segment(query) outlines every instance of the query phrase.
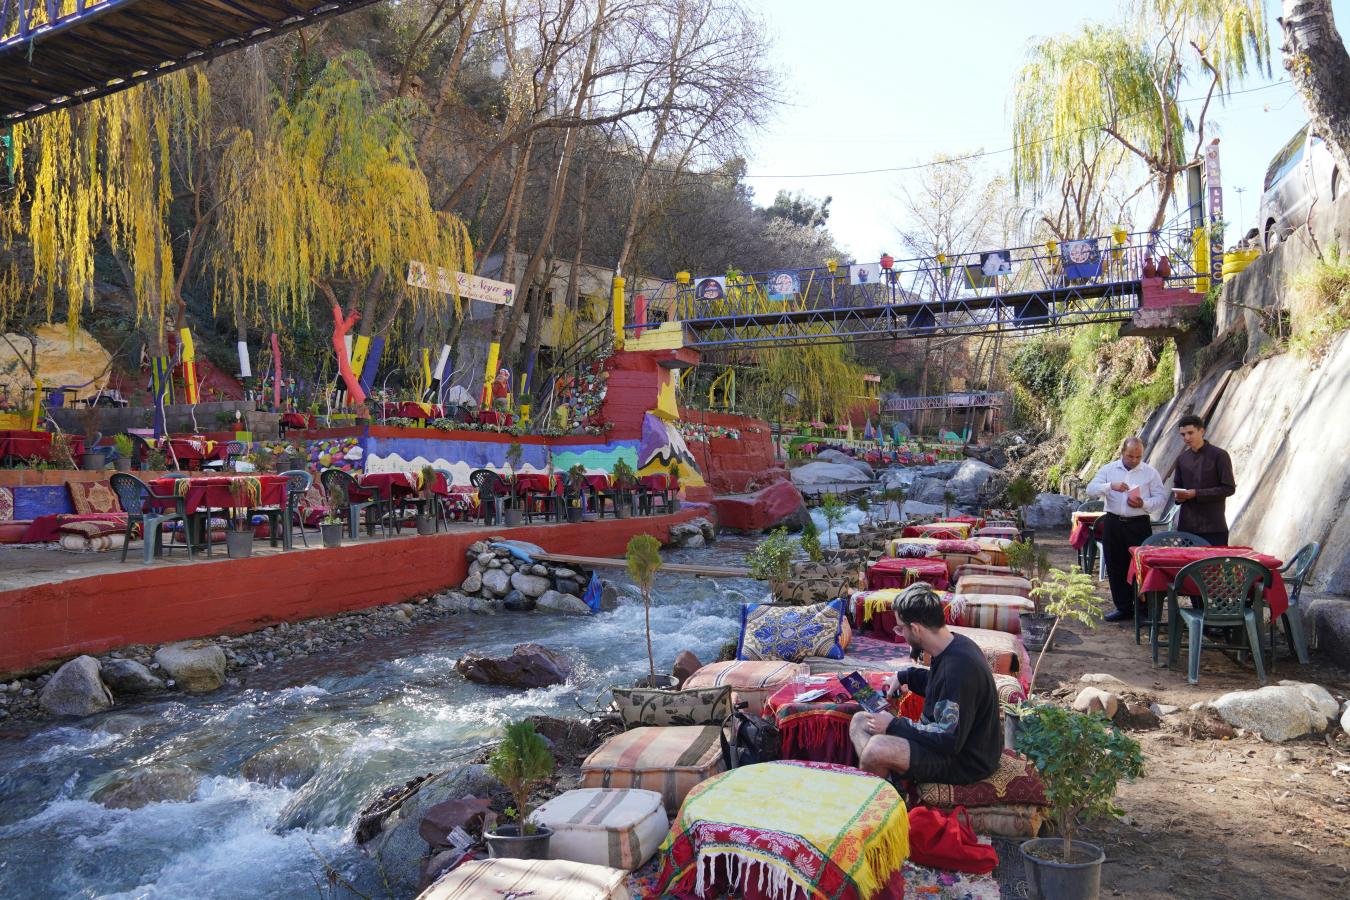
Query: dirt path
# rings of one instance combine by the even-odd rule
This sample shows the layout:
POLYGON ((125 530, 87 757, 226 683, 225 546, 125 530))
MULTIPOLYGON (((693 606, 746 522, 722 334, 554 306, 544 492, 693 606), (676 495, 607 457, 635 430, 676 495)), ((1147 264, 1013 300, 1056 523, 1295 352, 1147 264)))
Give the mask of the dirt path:
MULTIPOLYGON (((1188 738, 1178 715, 1168 715, 1158 730, 1132 732, 1147 755, 1147 777, 1122 788, 1116 801, 1126 815, 1119 822, 1083 830, 1083 838, 1103 846, 1108 856, 1103 872, 1103 894, 1136 898, 1214 897, 1228 900, 1350 897, 1350 739, 1333 725, 1333 736, 1307 737, 1276 745, 1245 734, 1226 740, 1188 738)), ((1036 690, 1072 700, 1085 673, 1106 673, 1130 686, 1119 691, 1124 698, 1177 706, 1184 712, 1193 703, 1210 700, 1228 691, 1258 687, 1254 671, 1213 650, 1203 654, 1199 685, 1186 683, 1184 652, 1177 672, 1152 666, 1147 644, 1135 645, 1133 627, 1103 623, 1095 632, 1079 628, 1045 657, 1036 690)), ((1287 679, 1318 683, 1342 700, 1350 691, 1350 673, 1316 663, 1306 666, 1282 655, 1269 682, 1287 679)), ((1058 567, 1077 562, 1065 534, 1039 536, 1058 567)))

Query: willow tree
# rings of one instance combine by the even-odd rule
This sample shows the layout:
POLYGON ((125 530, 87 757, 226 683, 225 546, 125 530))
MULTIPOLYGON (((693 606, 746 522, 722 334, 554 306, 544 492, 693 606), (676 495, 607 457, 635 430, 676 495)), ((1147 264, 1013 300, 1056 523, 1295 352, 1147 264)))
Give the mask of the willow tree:
POLYGON ((235 303, 247 314, 274 324, 291 317, 306 317, 316 289, 333 311, 335 347, 351 401, 359 405, 364 396, 355 363, 349 368, 341 340, 364 315, 363 336, 385 334, 401 314, 435 310, 459 299, 450 280, 450 293, 408 285, 405 276, 413 260, 452 271, 472 271, 472 246, 461 220, 433 209, 427 180, 418 163, 408 123, 411 106, 402 100, 381 100, 368 62, 357 54, 332 60, 309 88, 292 100, 275 94, 267 129, 233 131, 222 156, 219 179, 222 202, 214 245, 215 297, 235 303), (345 311, 337 295, 339 288, 350 294, 345 311))
POLYGON ((1101 151, 1096 139, 1105 138, 1120 146, 1143 167, 1156 194, 1157 206, 1149 227, 1160 228, 1176 189, 1176 177, 1200 156, 1210 102, 1227 95, 1233 84, 1253 68, 1269 71, 1269 38, 1262 0, 1138 0, 1130 7, 1128 20, 1113 25, 1087 25, 1077 33, 1050 37, 1034 44, 1014 86, 1014 176, 1019 189, 1044 190, 1101 151), (1197 115, 1186 116, 1180 108, 1180 92, 1193 82, 1204 85, 1204 103, 1197 115), (1196 143, 1187 151, 1188 129, 1193 130, 1196 143))

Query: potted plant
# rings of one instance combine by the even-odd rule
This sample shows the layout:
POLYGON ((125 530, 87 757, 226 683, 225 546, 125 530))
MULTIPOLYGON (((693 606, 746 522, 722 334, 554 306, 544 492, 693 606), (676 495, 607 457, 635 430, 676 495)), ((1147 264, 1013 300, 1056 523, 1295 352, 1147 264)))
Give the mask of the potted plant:
POLYGON ((905 519, 903 513, 907 492, 903 484, 885 487, 882 493, 882 498, 886 506, 886 514, 889 515, 892 504, 895 510, 895 515, 891 521, 901 522, 905 519))
POLYGON ((434 468, 428 465, 422 468, 420 474, 420 494, 423 501, 415 518, 416 531, 420 535, 430 535, 435 533, 435 517, 432 512, 434 502, 434 489, 436 482, 437 474, 434 468))
POLYGON ((859 511, 864 513, 866 525, 870 528, 872 525, 872 506, 869 494, 864 492, 857 497, 856 506, 859 511))
POLYGON ((256 506, 260 498, 260 485, 256 478, 246 477, 231 478, 230 491, 232 499, 232 515, 229 528, 226 533, 227 555, 231 558, 243 558, 251 556, 254 536, 254 531, 248 511, 250 507, 256 506))
POLYGON ((835 527, 842 522, 844 514, 844 505, 836 493, 825 493, 821 499, 821 510, 827 522, 827 542, 833 544, 835 527))
POLYGON ((529 822, 529 796, 536 787, 554 773, 555 761, 544 738, 536 732, 533 722, 527 720, 508 725, 504 739, 488 760, 488 768, 491 774, 505 785, 512 797, 513 806, 505 811, 508 817, 515 820, 515 825, 500 825, 490 832, 485 832, 484 837, 491 858, 547 859, 551 829, 529 822))
POLYGON ((1144 757, 1139 744, 1100 714, 1081 714, 1049 703, 1023 709, 1015 748, 1035 764, 1041 776, 1059 838, 1033 839, 1020 845, 1031 898, 1097 898, 1100 891, 1100 868, 1106 856, 1100 847, 1073 839, 1079 818, 1121 815, 1112 802, 1119 782, 1144 776, 1144 757))
POLYGON ((309 462, 309 456, 299 448, 293 445, 287 447, 288 462, 289 470, 296 471, 303 471, 307 469, 309 462))
POLYGON ((329 512, 320 520, 320 528, 323 546, 327 548, 339 548, 342 544, 344 524, 341 518, 335 512, 329 512))
POLYGON ((630 490, 630 485, 634 482, 636 475, 633 469, 623 457, 619 457, 614 464, 613 469, 616 518, 630 518, 632 511, 632 505, 633 497, 630 490))
POLYGON ((1031 479, 1024 475, 1019 475, 1011 480, 1005 490, 1005 495, 1009 503, 1017 509, 1017 517, 1022 539, 1029 542, 1034 541, 1034 531, 1026 529, 1026 521, 1025 508, 1036 501, 1037 490, 1031 479))
POLYGON ((114 461, 114 469, 119 472, 130 472, 135 452, 135 445, 130 435, 123 433, 119 433, 113 437, 113 444, 117 457, 114 461))
POLYGON ((1053 645, 1054 634, 1062 620, 1071 619, 1094 629, 1103 617, 1093 578, 1074 565, 1069 570, 1051 569, 1045 577, 1038 578, 1030 593, 1036 608, 1036 619, 1027 622, 1022 613, 1023 642, 1029 649, 1039 642, 1039 654, 1033 670, 1027 692, 1030 697, 1044 653, 1053 645), (1032 632, 1028 632, 1028 624, 1032 624, 1032 632))
POLYGON ((750 569, 751 577, 769 582, 775 598, 785 595, 789 577, 792 571, 792 559, 796 549, 796 542, 788 536, 786 529, 780 527, 759 543, 745 558, 750 569))
POLYGON ((641 534, 633 537, 628 543, 626 553, 627 568, 630 576, 641 591, 644 605, 644 621, 649 667, 648 677, 639 680, 635 686, 641 688, 676 688, 676 680, 670 675, 656 675, 650 625, 651 592, 656 574, 663 564, 659 551, 660 543, 651 535, 641 534))
POLYGON ((566 493, 567 515, 568 522, 574 524, 582 522, 584 514, 582 488, 586 474, 585 466, 580 463, 576 463, 568 470, 569 482, 574 487, 575 493, 566 493))
POLYGON ((516 487, 516 469, 520 466, 523 454, 522 445, 517 441, 513 441, 506 450, 507 482, 509 489, 509 494, 506 500, 504 512, 504 524, 508 527, 515 527, 521 525, 523 520, 523 512, 519 505, 519 499, 516 487))
POLYGON ((679 512, 681 504, 679 493, 679 483, 680 475, 678 462, 672 460, 669 466, 668 473, 668 489, 671 493, 669 503, 669 510, 672 512, 679 512))
POLYGON ((88 405, 80 414, 84 429, 85 442, 84 451, 80 460, 80 469, 100 472, 106 464, 106 456, 95 449, 102 435, 98 427, 101 420, 101 411, 98 406, 88 405))
POLYGON ((803 525, 800 542, 802 548, 812 562, 820 562, 824 556, 820 541, 818 528, 813 519, 807 516, 803 525))
POLYGON ((954 492, 950 490, 944 490, 942 496, 942 500, 944 508, 944 520, 948 519, 951 514, 951 507, 956 504, 957 498, 954 492))

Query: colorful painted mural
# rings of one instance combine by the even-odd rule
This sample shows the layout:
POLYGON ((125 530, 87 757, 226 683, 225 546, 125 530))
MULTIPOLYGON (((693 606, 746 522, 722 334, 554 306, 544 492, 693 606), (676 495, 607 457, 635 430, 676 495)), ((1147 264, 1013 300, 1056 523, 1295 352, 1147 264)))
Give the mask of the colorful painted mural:
POLYGON ((669 421, 649 411, 644 417, 639 454, 640 464, 637 470, 639 475, 668 474, 672 462, 678 466, 680 484, 684 487, 703 487, 705 483, 686 444, 677 427, 677 422, 669 421))
MULTIPOLYGON (((427 465, 450 472, 456 485, 468 485, 470 472, 484 467, 499 472, 506 470, 510 440, 494 441, 467 441, 402 437, 392 438, 372 436, 362 439, 366 449, 365 472, 417 471, 427 465)), ((521 463, 514 470, 521 473, 561 472, 581 463, 589 474, 609 473, 619 458, 625 458, 630 466, 637 467, 638 441, 616 441, 591 445, 570 445, 554 448, 539 444, 521 444, 521 463)))

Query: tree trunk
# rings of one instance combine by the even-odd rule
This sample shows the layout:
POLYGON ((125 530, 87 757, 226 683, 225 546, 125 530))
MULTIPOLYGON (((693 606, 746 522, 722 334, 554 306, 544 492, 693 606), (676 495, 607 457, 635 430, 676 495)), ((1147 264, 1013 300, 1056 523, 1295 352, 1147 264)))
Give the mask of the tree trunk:
POLYGON ((1279 20, 1284 32, 1284 66, 1299 89, 1310 112, 1315 132, 1325 139, 1342 171, 1350 174, 1350 57, 1334 22, 1331 0, 1283 0, 1283 15, 1279 20))

